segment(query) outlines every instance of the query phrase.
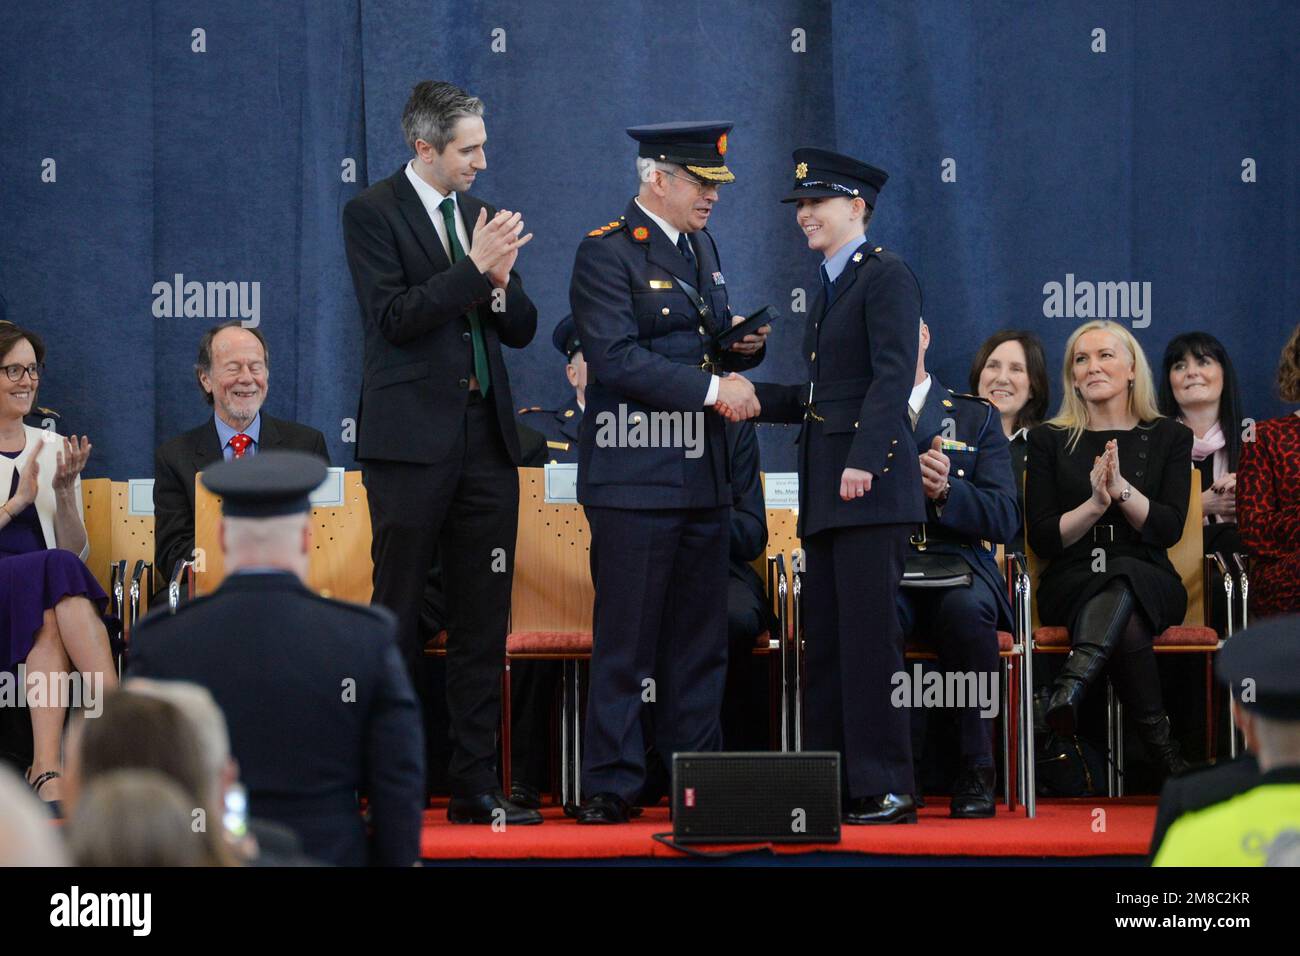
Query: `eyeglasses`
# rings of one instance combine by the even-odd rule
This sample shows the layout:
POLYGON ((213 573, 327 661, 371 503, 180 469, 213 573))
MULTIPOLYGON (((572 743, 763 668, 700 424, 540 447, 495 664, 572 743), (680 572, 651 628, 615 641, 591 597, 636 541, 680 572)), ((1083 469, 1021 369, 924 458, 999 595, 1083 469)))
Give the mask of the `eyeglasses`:
POLYGON ((707 192, 709 189, 718 188, 721 184, 702 180, 698 178, 689 176, 682 176, 666 170, 660 170, 663 174, 689 183, 696 187, 697 191, 701 193, 707 192))
POLYGON ((34 363, 29 365, 11 364, 2 367, 9 380, 16 383, 21 380, 25 372, 33 382, 40 380, 45 368, 44 363, 34 363))

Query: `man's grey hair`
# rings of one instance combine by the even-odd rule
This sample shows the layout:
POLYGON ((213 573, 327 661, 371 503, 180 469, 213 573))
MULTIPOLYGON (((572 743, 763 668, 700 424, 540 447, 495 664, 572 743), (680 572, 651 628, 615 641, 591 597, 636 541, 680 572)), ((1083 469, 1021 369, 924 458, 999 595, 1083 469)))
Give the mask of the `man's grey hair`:
POLYGON ((440 155, 451 140, 456 124, 461 117, 484 115, 483 101, 451 83, 425 80, 414 86, 403 112, 402 127, 407 143, 414 152, 417 139, 431 144, 440 155))
POLYGON ((173 705, 192 724, 202 748, 200 756, 210 786, 216 787, 231 755, 227 725, 223 713, 210 692, 202 686, 191 682, 133 677, 124 682, 124 689, 141 695, 163 700, 173 705))
POLYGON ((653 172, 657 170, 669 174, 676 174, 681 167, 648 157, 636 157, 636 166, 638 181, 642 183, 648 182, 653 172))

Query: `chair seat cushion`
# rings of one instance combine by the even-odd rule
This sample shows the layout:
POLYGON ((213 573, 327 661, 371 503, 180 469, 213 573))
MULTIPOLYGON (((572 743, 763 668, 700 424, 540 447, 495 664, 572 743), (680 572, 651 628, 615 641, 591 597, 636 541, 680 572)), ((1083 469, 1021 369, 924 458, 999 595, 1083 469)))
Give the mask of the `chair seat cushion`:
MULTIPOLYGON (((914 636, 906 641, 905 650, 906 655, 918 655, 933 656, 937 654, 937 648, 928 638, 914 636)), ((999 653, 1010 653, 1014 647, 1014 638, 1011 633, 999 630, 997 634, 999 653)))
MULTIPOLYGON (((1191 625, 1179 625, 1168 628, 1153 641, 1155 648, 1168 647, 1199 647, 1209 649, 1217 648, 1218 640, 1217 633, 1211 627, 1191 625)), ((1057 626, 1045 626, 1034 630, 1034 642, 1037 648, 1068 648, 1070 644, 1068 628, 1057 626)))
POLYGON ((591 632, 537 631, 511 632, 507 638, 507 654, 514 656, 536 654, 574 656, 589 656, 592 650, 593 638, 591 632))

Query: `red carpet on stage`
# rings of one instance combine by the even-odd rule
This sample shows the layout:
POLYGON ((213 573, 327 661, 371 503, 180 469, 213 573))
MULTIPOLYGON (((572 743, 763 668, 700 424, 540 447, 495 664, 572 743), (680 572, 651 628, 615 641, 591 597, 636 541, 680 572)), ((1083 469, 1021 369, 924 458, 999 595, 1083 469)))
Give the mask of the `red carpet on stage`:
MULTIPOLYGON (((985 820, 953 820, 947 817, 947 799, 929 798, 917 824, 879 827, 843 827, 841 843, 770 845, 777 854, 799 854, 825 852, 870 855, 1055 858, 1145 856, 1156 819, 1154 797, 1125 800, 1039 800, 1036 819, 1026 819, 1022 811, 1011 813, 1000 806, 998 816, 985 820)), ((667 806, 647 809, 642 817, 622 826, 579 826, 554 807, 544 808, 545 824, 494 831, 488 826, 450 824, 442 803, 425 812, 421 849, 424 860, 558 860, 636 858, 689 859, 688 855, 652 840, 652 834, 672 831, 667 806)), ((735 850, 754 849, 763 843, 695 848, 735 850)))

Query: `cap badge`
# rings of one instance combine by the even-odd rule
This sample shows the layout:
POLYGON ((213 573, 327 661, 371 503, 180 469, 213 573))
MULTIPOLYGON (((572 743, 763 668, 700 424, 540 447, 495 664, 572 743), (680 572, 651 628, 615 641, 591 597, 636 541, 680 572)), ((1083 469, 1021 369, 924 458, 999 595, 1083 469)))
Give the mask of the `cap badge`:
POLYGON ((852 261, 855 263, 859 263, 863 260, 863 256, 861 252, 856 252, 852 257, 852 261))
POLYGON ((719 138, 717 142, 717 151, 720 155, 725 156, 727 151, 728 143, 727 134, 723 133, 719 138))
POLYGON ((795 173, 795 178, 802 180, 808 175, 808 167, 806 162, 801 162, 796 166, 795 173))
POLYGON ((639 226, 633 229, 633 237, 638 241, 646 241, 649 236, 649 230, 643 226, 639 226))

